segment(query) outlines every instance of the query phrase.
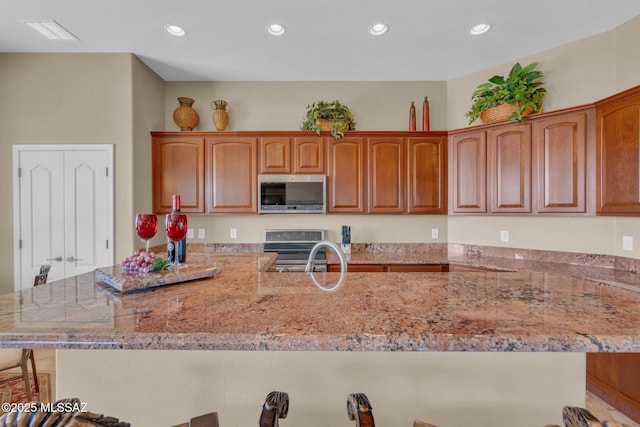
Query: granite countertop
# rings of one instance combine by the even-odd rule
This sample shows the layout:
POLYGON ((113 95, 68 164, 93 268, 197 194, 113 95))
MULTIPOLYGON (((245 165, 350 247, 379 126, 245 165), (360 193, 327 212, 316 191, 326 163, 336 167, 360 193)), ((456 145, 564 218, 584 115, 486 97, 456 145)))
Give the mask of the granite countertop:
MULTIPOLYGON (((552 272, 458 273, 347 273, 343 287, 331 293, 318 290, 305 273, 280 273, 265 271, 276 255, 263 253, 213 254, 189 255, 188 262, 217 267, 222 271, 219 276, 125 295, 100 282, 90 273, 0 297, 0 347, 134 349, 298 350, 315 351, 517 351, 640 352, 640 293, 552 272)), ((317 273, 319 279, 334 283, 339 273, 317 273)))
MULTIPOLYGON (((423 249, 431 247, 420 245, 416 248, 409 245, 401 245, 405 250, 399 252, 392 250, 371 251, 363 250, 356 251, 347 255, 348 264, 357 264, 361 265, 372 264, 445 264, 506 272, 525 271, 555 273, 581 279, 594 281, 600 284, 619 287, 640 292, 640 274, 614 268, 608 260, 603 261, 599 255, 562 253, 556 252, 541 259, 519 258, 499 256, 484 255, 480 253, 448 252, 441 246, 436 246, 436 249, 423 249), (554 263, 544 258, 555 257, 554 263)), ((340 264, 334 253, 329 251, 327 255, 327 263, 332 264, 340 264)))

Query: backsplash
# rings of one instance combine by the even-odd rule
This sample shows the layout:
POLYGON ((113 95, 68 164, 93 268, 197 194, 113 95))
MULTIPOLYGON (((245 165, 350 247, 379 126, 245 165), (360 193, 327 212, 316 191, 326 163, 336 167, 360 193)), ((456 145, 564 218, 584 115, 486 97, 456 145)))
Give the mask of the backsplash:
MULTIPOLYGON (((468 257, 487 257, 551 263, 578 266, 597 267, 622 271, 634 274, 640 272, 640 259, 607 255, 554 251, 502 247, 446 243, 352 243, 352 253, 422 254, 443 257, 447 255, 464 255, 468 257)), ((237 243, 187 243, 188 252, 200 253, 233 252, 263 252, 263 244, 237 243)), ((154 252, 159 253, 166 251, 166 245, 151 247, 154 252)))

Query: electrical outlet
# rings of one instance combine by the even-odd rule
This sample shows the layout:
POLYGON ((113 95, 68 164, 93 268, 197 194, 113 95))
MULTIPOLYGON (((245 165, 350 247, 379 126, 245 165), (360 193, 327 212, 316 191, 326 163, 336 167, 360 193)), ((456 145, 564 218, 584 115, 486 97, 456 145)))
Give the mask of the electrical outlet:
POLYGON ((230 231, 230 238, 232 239, 236 239, 237 237, 237 229, 235 228, 231 228, 230 231))
POLYGON ((193 239, 194 235, 194 229, 192 228, 188 228, 187 234, 187 238, 192 239, 193 239))
POLYGON ((633 249, 633 237, 629 236, 623 236, 623 250, 632 251, 633 249))
POLYGON ((200 239, 204 239, 205 237, 205 229, 203 228, 199 228, 198 231, 198 238, 200 239))
POLYGON ((439 235, 439 229, 437 228, 432 228, 431 233, 431 238, 434 239, 438 239, 439 235))
POLYGON ((504 231, 500 231, 500 241, 503 242, 509 242, 509 231, 503 230, 504 231))

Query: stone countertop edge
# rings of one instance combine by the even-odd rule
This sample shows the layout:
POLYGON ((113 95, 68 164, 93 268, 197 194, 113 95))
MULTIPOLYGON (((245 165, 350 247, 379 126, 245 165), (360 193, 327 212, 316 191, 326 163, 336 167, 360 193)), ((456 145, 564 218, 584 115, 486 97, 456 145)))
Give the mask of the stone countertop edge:
MULTIPOLYGON (((518 352, 640 352, 640 298, 637 293, 554 272, 518 271, 514 272, 410 273, 348 273, 346 282, 337 292, 324 292, 314 287, 305 273, 280 273, 265 271, 275 258, 273 254, 256 253, 192 255, 222 270, 221 276, 124 295, 98 281, 93 272, 0 296, 0 348, 187 349, 265 351, 425 351, 518 352)), ((338 273, 316 274, 328 281, 336 280, 338 273)), ((447 260, 458 263, 463 260, 456 257, 447 260)))

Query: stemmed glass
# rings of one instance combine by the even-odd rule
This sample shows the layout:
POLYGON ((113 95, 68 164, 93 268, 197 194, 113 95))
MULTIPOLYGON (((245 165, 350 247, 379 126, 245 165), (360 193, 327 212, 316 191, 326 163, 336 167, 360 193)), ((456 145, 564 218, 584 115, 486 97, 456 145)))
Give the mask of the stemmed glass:
MULTIPOLYGON (((167 214, 165 224, 165 231, 168 238, 173 244, 174 246, 186 236, 188 228, 187 227, 187 214, 167 214)), ((174 258, 174 267, 177 272, 180 265, 178 259, 179 257, 177 251, 175 251, 174 258)))
POLYGON ((145 241, 145 252, 149 254, 149 239, 153 238, 157 232, 158 224, 158 219, 156 214, 136 214, 135 223, 135 227, 137 234, 141 239, 145 241))

